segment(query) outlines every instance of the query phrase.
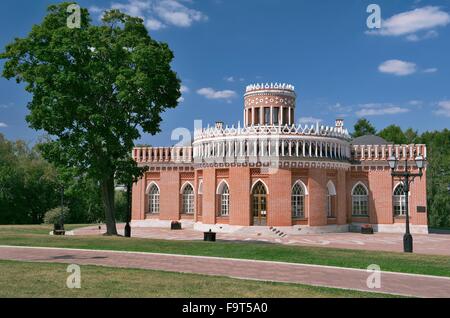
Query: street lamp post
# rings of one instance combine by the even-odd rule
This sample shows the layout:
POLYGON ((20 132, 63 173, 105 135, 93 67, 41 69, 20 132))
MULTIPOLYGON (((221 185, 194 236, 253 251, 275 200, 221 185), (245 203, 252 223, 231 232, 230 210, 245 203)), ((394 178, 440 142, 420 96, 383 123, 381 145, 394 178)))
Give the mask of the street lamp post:
POLYGON ((395 156, 391 156, 388 158, 388 162, 391 169, 391 173, 392 177, 398 177, 402 180, 403 179, 405 195, 405 199, 406 225, 406 229, 403 240, 404 252, 409 253, 413 253, 413 240, 412 236, 410 232, 409 207, 409 199, 408 197, 410 185, 416 177, 422 177, 423 175, 422 168, 423 170, 424 160, 423 156, 418 156, 414 159, 419 171, 418 173, 413 173, 409 171, 408 166, 408 160, 409 159, 405 158, 405 166, 404 171, 400 171, 396 170, 397 166, 398 160, 395 156))
POLYGON ((64 230, 64 186, 62 183, 61 188, 61 194, 60 192, 61 198, 60 197, 61 202, 61 206, 60 221, 59 219, 61 230, 64 230))

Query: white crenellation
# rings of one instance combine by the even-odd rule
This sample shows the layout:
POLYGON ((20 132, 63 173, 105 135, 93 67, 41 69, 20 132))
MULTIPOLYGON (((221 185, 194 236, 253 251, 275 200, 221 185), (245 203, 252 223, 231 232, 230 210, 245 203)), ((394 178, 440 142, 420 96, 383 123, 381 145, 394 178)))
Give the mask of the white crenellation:
POLYGON ((293 92, 295 91, 295 87, 293 85, 284 83, 258 83, 256 84, 252 84, 247 86, 246 88, 246 92, 249 92, 259 90, 288 90, 293 92))

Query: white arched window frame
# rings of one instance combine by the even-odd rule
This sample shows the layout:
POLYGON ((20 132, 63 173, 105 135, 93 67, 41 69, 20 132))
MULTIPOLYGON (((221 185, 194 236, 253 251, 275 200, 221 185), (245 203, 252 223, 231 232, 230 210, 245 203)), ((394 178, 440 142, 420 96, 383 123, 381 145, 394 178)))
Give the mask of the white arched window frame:
POLYGON ((229 188, 228 183, 224 180, 222 180, 218 186, 216 192, 217 195, 219 195, 219 216, 223 216, 224 217, 229 216, 230 198, 229 188))
POLYGON ((151 214, 159 214, 160 212, 160 191, 158 185, 152 181, 147 188, 148 200, 148 213, 151 214))
POLYGON ((186 182, 182 187, 180 193, 181 191, 182 197, 182 213, 185 214, 193 214, 194 212, 194 189, 193 185, 189 182, 186 182))
POLYGON ((198 187, 198 193, 199 195, 203 195, 203 181, 202 178, 199 182, 198 187))
POLYGON ((405 191, 403 182, 401 182, 397 184, 398 185, 394 188, 393 195, 393 202, 394 216, 405 216, 406 214, 406 195, 407 195, 405 191))
POLYGON ((300 180, 299 180, 294 183, 294 184, 291 191, 291 201, 292 217, 295 218, 305 218, 306 214, 305 211, 305 197, 308 193, 307 188, 304 183, 300 180))
POLYGON ((330 180, 327 184, 327 188, 326 207, 327 217, 330 218, 331 218, 335 217, 335 213, 334 209, 335 209, 333 202, 333 197, 337 196, 336 195, 336 190, 333 182, 330 180))
POLYGON ((367 187, 361 182, 359 182, 353 187, 352 192, 352 215, 355 216, 368 216, 368 192, 369 194, 367 187))

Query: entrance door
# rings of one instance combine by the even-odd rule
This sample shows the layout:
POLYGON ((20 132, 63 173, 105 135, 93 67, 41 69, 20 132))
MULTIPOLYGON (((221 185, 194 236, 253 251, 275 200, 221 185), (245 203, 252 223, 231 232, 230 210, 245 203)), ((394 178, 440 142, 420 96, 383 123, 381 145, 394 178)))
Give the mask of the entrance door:
POLYGON ((262 182, 258 182, 253 189, 252 195, 253 213, 253 225, 258 226, 265 226, 267 223, 267 194, 265 186, 262 182))

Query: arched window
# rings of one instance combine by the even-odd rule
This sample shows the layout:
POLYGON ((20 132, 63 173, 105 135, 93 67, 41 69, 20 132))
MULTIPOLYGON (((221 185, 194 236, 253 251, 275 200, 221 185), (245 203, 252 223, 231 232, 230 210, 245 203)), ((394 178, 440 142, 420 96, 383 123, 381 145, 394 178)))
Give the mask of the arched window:
POLYGON ((406 215, 406 194, 403 183, 401 183, 397 185, 397 186, 394 190, 393 198, 394 210, 394 215, 397 216, 402 216, 406 215))
POLYGON ((334 218, 335 216, 335 202, 336 190, 334 185, 332 181, 329 181, 327 185, 327 189, 326 206, 327 217, 330 218, 334 218))
POLYGON ((159 188, 158 188, 156 184, 152 184, 148 192, 148 198, 149 202, 148 207, 148 213, 151 214, 159 214, 160 196, 159 188))
POLYGON ((364 186, 360 183, 359 182, 354 188, 352 192, 352 214, 355 216, 367 216, 368 214, 368 192, 365 186, 364 186))
POLYGON ((220 216, 228 216, 229 214, 229 209, 230 197, 228 185, 224 184, 221 190, 220 195, 220 212, 219 210, 220 216))
POLYGON ((194 192, 193 187, 189 184, 187 184, 184 188, 182 194, 182 213, 187 214, 193 214, 194 212, 194 192))
POLYGON ((295 218, 304 218, 305 216, 305 196, 306 192, 304 187, 302 183, 298 182, 293 186, 292 191, 291 197, 292 217, 295 218))

